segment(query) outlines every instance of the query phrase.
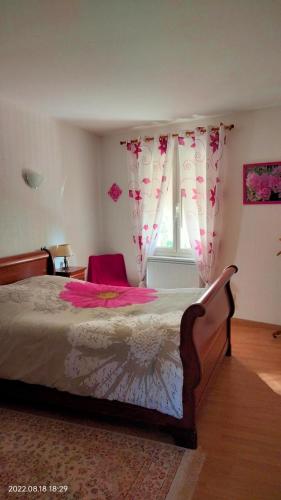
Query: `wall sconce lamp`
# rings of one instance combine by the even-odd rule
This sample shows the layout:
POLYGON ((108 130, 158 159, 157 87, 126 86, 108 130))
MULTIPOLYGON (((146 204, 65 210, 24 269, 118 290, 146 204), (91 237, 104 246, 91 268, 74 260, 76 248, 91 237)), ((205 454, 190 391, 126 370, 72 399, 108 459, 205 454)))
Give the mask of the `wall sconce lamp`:
POLYGON ((23 169, 22 172, 22 176, 24 180, 25 183, 31 188, 35 190, 37 190, 43 181, 44 179, 43 175, 33 170, 29 169, 23 169))
POLYGON ((61 244, 55 246, 52 253, 54 257, 64 257, 64 262, 63 269, 66 270, 69 268, 68 261, 68 257, 69 257, 74 254, 73 253, 70 245, 68 244, 61 244))

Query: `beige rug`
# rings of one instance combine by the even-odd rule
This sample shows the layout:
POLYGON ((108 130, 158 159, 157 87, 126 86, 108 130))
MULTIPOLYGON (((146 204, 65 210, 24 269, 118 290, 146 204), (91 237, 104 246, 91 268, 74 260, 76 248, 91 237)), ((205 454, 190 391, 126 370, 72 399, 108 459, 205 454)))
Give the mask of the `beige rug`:
POLYGON ((112 500, 131 499, 162 500, 191 499, 204 458, 202 452, 188 450, 172 445, 128 435, 42 416, 0 408, 0 499, 8 498, 49 499, 60 498, 70 500, 112 500))

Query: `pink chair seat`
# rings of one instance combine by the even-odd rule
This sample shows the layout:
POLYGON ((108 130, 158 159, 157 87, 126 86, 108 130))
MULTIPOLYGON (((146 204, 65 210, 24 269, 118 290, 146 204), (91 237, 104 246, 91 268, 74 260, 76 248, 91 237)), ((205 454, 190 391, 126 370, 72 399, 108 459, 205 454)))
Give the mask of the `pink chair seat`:
POLYGON ((100 284, 112 285, 121 286, 131 286, 128 281, 126 271, 124 259, 123 254, 107 254, 103 255, 89 256, 88 269, 87 281, 100 284))

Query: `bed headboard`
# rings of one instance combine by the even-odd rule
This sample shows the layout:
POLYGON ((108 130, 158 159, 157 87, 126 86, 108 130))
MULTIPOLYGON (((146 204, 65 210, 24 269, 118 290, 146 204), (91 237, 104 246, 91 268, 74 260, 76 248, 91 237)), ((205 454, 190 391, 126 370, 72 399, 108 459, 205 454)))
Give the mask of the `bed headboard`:
POLYGON ((0 285, 10 284, 24 279, 29 277, 50 274, 54 274, 54 267, 53 260, 50 253, 47 249, 42 249, 37 251, 1 258, 0 259, 0 285))

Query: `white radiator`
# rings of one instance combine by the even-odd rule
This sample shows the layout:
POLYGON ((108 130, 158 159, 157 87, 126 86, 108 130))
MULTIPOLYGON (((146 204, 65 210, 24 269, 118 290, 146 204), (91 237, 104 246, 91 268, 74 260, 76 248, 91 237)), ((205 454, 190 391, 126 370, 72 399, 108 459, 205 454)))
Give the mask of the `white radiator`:
POLYGON ((151 288, 195 288, 199 287, 199 276, 194 262, 193 261, 181 258, 157 257, 151 257, 148 259, 147 274, 147 286, 151 288))

